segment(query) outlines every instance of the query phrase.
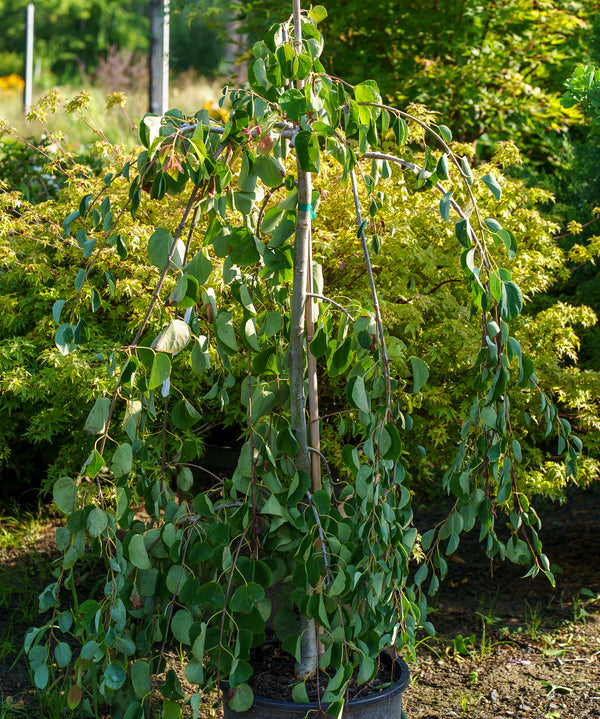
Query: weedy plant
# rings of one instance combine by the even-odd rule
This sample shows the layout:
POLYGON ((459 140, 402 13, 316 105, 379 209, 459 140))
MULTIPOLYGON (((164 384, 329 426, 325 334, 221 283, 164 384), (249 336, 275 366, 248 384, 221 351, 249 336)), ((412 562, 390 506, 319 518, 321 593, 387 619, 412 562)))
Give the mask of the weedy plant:
MULTIPOLYGON (((296 2, 291 20, 274 26, 252 49, 247 88, 223 93, 232 110, 223 125, 204 110, 189 118, 177 110, 141 121, 142 153, 134 160, 107 173, 99 190, 83 194, 61 225, 66 242, 76 241, 83 255, 72 295, 53 303, 56 347, 67 358, 95 342, 88 318, 115 311, 114 297, 119 279, 118 263, 130 253, 145 253, 154 285, 152 297, 131 334, 126 316, 116 344, 99 343, 95 398, 85 429, 97 438, 79 474, 58 478, 52 493, 67 522, 55 535, 64 556, 39 602, 47 620, 27 633, 25 645, 36 685, 42 690, 63 680, 69 708, 91 715, 106 703, 113 718, 149 718, 160 701, 164 717, 179 717, 185 700, 197 717, 203 693, 228 680, 227 702, 233 711, 246 711, 253 703, 251 650, 274 635, 297 663, 292 699, 308 701, 306 678, 318 672, 327 714, 340 715, 352 675, 360 685, 375 678, 381 651, 414 653, 418 631, 434 632, 427 618, 427 596, 435 594, 462 533, 478 525, 488 554, 531 565, 527 575, 552 574, 538 537, 539 518, 514 476, 521 457, 510 398, 520 392, 537 393, 546 435, 556 434, 567 472, 574 473, 580 442, 538 386, 533 364, 512 334, 523 307, 522 293, 506 267, 517 254, 517 239, 496 220, 482 215, 474 194, 476 179, 466 158, 452 152, 450 130, 425 114, 410 114, 385 105, 371 80, 352 86, 323 72, 319 23, 327 14, 319 5, 303 13, 296 2), (414 524, 402 445, 420 441, 411 435, 413 402, 406 401, 389 358, 371 258, 379 250, 385 231, 377 216, 386 198, 379 182, 396 171, 410 174, 417 192, 430 192, 432 209, 454 227, 470 303, 470 318, 480 329, 473 353, 474 392, 455 459, 442 482, 455 501, 448 517, 420 536, 414 524), (328 296, 312 252, 321 205, 320 169, 334 160, 355 204, 354 231, 360 242, 371 295, 363 301, 328 296), (193 471, 203 417, 223 412, 235 396, 245 438, 236 470, 211 491, 195 493, 193 471), (87 553, 103 558, 107 576, 101 595, 79 601, 76 574, 87 553), (337 429, 345 471, 343 482, 334 477, 321 449, 319 430, 325 421, 337 429), (345 405, 328 417, 319 416, 319 384, 344 383, 345 405), (185 698, 176 672, 165 664, 165 651, 174 641, 184 647, 185 678, 198 690, 185 698), (136 235, 131 222, 142 213, 156 224, 148 237, 136 235), (509 539, 498 538, 494 525, 499 511, 505 513, 509 539), (126 188, 126 203, 114 203, 126 188)), ((428 368, 420 358, 410 357, 412 396, 427 382, 428 368)), ((503 189, 489 173, 479 180, 498 201, 503 189)))

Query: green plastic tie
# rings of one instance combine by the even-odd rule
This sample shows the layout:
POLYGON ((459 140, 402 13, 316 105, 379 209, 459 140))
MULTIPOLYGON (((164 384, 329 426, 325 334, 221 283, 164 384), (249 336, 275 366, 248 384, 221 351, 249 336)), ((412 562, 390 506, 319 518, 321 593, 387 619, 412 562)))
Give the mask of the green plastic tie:
POLYGON ((311 217, 312 220, 316 219, 316 216, 311 204, 309 203, 299 203, 298 205, 298 209, 303 212, 308 213, 310 213, 311 217))

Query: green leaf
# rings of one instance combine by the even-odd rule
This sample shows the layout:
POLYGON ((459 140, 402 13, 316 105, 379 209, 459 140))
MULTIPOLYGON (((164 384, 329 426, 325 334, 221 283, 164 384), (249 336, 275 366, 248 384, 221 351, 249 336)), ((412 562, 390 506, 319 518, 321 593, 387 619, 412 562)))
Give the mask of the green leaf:
POLYGON ((187 399, 180 399, 173 409, 171 415, 173 423, 178 429, 186 429, 190 428, 200 420, 200 415, 187 399))
POLYGON ((261 328, 261 334, 264 334, 268 338, 275 336, 283 327, 283 321, 280 312, 275 310, 271 310, 266 313, 261 328))
MULTIPOLYGON (((157 228, 153 233, 149 239, 147 252, 150 260, 158 269, 163 270, 165 266, 171 250, 174 241, 170 232, 163 228, 157 228)), ((177 268, 181 269, 183 265, 183 259, 185 252, 185 245, 181 240, 177 240, 175 251, 171 260, 171 264, 177 268)))
POLYGON ((459 219, 455 224, 455 230, 456 236, 458 240, 465 248, 469 248, 471 245, 470 228, 469 219, 459 219))
POLYGON ((262 513, 271 515, 276 516, 284 516, 284 510, 281 504, 275 495, 271 494, 266 501, 262 504, 262 513))
POLYGON ((208 339, 205 335, 201 335, 196 338, 192 347, 191 356, 191 364, 194 372, 199 373, 209 370, 211 365, 208 349, 209 343, 208 339))
POLYGON ((145 660, 136 660, 131 666, 130 672, 133 688, 138 698, 142 699, 151 692, 151 675, 149 663, 145 660))
POLYGON ((85 474, 93 479, 101 470, 104 465, 104 461, 98 450, 94 448, 92 452, 86 460, 84 464, 85 474))
POLYGON ((204 251, 200 251, 184 266, 184 274, 194 277, 197 281, 199 285, 203 285, 209 278, 213 268, 211 261, 206 255, 204 251))
POLYGON ((252 297, 247 285, 242 283, 239 287, 240 297, 240 302, 244 308, 248 310, 251 314, 256 315, 256 309, 253 303, 252 297))
POLYGON ((419 358, 412 356, 408 359, 410 359, 413 375, 413 393, 419 392, 426 383, 429 376, 429 371, 425 362, 419 358))
POLYGON ((243 683, 235 687, 231 687, 228 693, 228 706, 233 710, 237 712, 244 712, 252 707, 254 700, 254 695, 252 690, 247 683, 243 683))
POLYGON ((34 683, 38 689, 43 689, 47 686, 49 678, 49 670, 48 666, 45 662, 37 668, 34 673, 34 683))
POLYGON ((357 684, 362 684, 374 678, 374 677, 377 672, 377 663, 373 657, 366 656, 361 659, 359 671, 357 677, 357 684))
POLYGON ((86 272, 84 269, 80 269, 78 272, 74 281, 74 285, 75 289, 79 292, 81 289, 85 280, 86 276, 86 272))
MULTIPOLYGON (((57 527, 55 534, 55 539, 58 549, 62 552, 66 551, 69 546, 70 546, 72 534, 68 527, 57 527)), ((72 504, 70 506, 74 507, 76 505, 72 504)))
POLYGON ((500 311, 502 318, 506 321, 511 321, 521 314, 523 306, 523 297, 520 288, 513 282, 507 281, 503 283, 502 298, 500 304, 500 311))
POLYGON ((77 488, 75 482, 69 477, 64 476, 57 480, 53 488, 53 498, 59 510, 68 515, 75 511, 76 507, 77 493, 77 488))
POLYGON ((284 639, 282 643, 282 650, 287 652, 293 656, 299 664, 302 660, 301 645, 301 637, 295 634, 291 634, 284 639))
POLYGON ((82 648, 80 654, 81 659, 85 661, 89 661, 93 660, 97 653, 100 648, 99 643, 94 640, 89 640, 82 648))
POLYGON ((320 150, 317 136, 309 131, 303 130, 297 134, 295 141, 295 146, 299 164, 301 170, 313 173, 318 175, 320 168, 320 150))
POLYGON ((56 346, 63 356, 70 354, 75 349, 76 345, 74 333, 75 326, 66 322, 58 328, 55 334, 55 342, 56 346))
POLYGON ((71 660, 72 652, 70 646, 65 642, 59 642, 55 648, 55 655, 56 661, 59 667, 63 668, 67 666, 71 660))
POLYGON ((368 80, 355 86, 354 91, 355 98, 358 103, 372 103, 381 104, 382 99, 375 81, 368 80))
POLYGON ((382 431, 382 435, 387 435, 387 445, 384 451, 380 445, 380 450, 382 453, 383 459, 396 461, 400 459, 402 451, 402 444, 398 430, 393 422, 387 422, 382 431))
POLYGON ((321 5, 316 5, 309 10, 309 16, 317 23, 318 23, 325 19, 328 15, 327 10, 321 5))
POLYGON ((155 389, 161 386, 170 375, 171 369, 171 362, 169 356, 163 353, 156 353, 154 357, 148 383, 149 389, 155 389))
POLYGON ((190 644, 190 629, 193 623, 193 619, 191 613, 186 609, 179 609, 174 615, 171 624, 171 629, 175 638, 180 642, 186 644, 190 644))
POLYGON ((125 363, 122 367, 118 382, 119 385, 123 384, 133 386, 133 379, 137 370, 139 366, 139 361, 136 356, 131 355, 127 359, 125 363))
POLYGON ((223 607, 225 603, 225 595, 222 587, 216 580, 202 585, 198 592, 198 597, 201 602, 207 601, 219 608, 223 607))
POLYGON ((123 719, 146 719, 145 711, 143 705, 139 702, 132 702, 128 707, 124 715, 123 714, 123 719))
POLYGON ((100 295, 96 289, 92 287, 91 292, 91 308, 94 313, 100 308, 101 304, 101 300, 100 295))
POLYGON ((73 332, 75 344, 83 344, 89 341, 90 335, 90 331, 88 327, 87 323, 84 318, 80 318, 77 323, 75 327, 73 332))
POLYGON ((159 352, 163 352, 175 354, 183 350, 187 345, 191 337, 191 332, 189 326, 184 320, 178 319, 174 319, 170 323, 158 336, 152 344, 152 348, 159 352))
POLYGON ((186 309, 195 305, 198 298, 199 285, 196 279, 190 275, 184 274, 179 278, 175 287, 167 298, 166 305, 177 305, 181 308, 186 309))
POLYGON ((463 155, 460 160, 461 167, 463 174, 469 185, 473 183, 473 177, 472 173, 467 157, 463 155))
POLYGON ((133 460, 133 454, 131 445, 127 443, 123 443, 117 447, 113 455, 111 465, 111 470, 116 478, 126 475, 131 471, 133 460))
POLYGON ((129 543, 128 547, 130 560, 135 567, 143 570, 150 569, 152 565, 145 546, 143 534, 135 534, 129 543))
POLYGON ((484 406, 481 410, 480 415, 481 419, 486 426, 492 429, 497 429, 497 414, 495 410, 492 406, 484 406))
POLYGON ((125 243, 121 234, 118 234, 115 241, 118 255, 119 255, 120 259, 124 260, 127 258, 128 252, 127 247, 125 243))
POLYGON ((371 405, 369 397, 366 391, 364 380, 362 376, 357 376, 352 380, 354 380, 352 385, 351 396, 353 402, 356 407, 364 412, 369 413, 371 410, 371 405))
POLYGON ((489 278, 489 286, 490 292, 492 296, 495 300, 499 302, 502 300, 503 292, 503 283, 500 277, 498 270, 494 270, 491 274, 489 278))
POLYGON ((343 571, 340 571, 337 575, 327 591, 328 596, 337 596, 341 594, 345 590, 346 586, 346 577, 343 571))
POLYGON ((109 398, 105 397, 98 397, 85 422, 84 429, 88 434, 100 434, 105 433, 110 411, 111 402, 109 398))
POLYGON ((521 447, 519 443, 516 439, 512 439, 512 450, 514 459, 516 463, 520 463, 522 460, 522 454, 521 447))
MULTIPOLYGON (((204 680, 204 669, 202 660, 192 660, 187 662, 185 669, 185 676, 188 682, 192 684, 202 684, 204 680)), ((195 711, 194 717, 197 719, 200 705, 200 701, 198 700, 195 711)), ((193 695, 190 701, 190 705, 195 697, 200 697, 204 700, 204 694, 193 695)))
POLYGON ((293 685, 292 690, 292 698, 294 702, 309 703, 309 699, 306 688, 305 682, 300 682, 293 685))
POLYGON ((282 452, 294 458, 298 452, 299 446, 298 442, 293 432, 290 427, 284 427, 278 432, 276 442, 277 448, 282 452))
POLYGON ((452 132, 447 126, 443 125, 439 125, 438 128, 439 133, 443 140, 448 144, 452 142, 452 132))
POLYGON ((176 700, 172 699, 164 699, 163 702, 162 715, 162 719, 181 719, 182 713, 180 702, 176 700))
POLYGON ((189 467, 183 467, 179 473, 177 477, 177 486, 181 491, 186 492, 190 490, 193 487, 194 479, 192 471, 189 467))
POLYGON ((248 584, 238 587, 231 598, 230 603, 230 607, 231 611, 245 613, 249 613, 257 602, 265 596, 264 588, 255 582, 249 582, 248 584))
POLYGON ((450 215, 451 203, 453 192, 449 192, 444 194, 440 201, 440 212, 442 219, 447 221, 450 219, 450 215))
POLYGON ((57 300, 53 305, 52 309, 52 313, 55 324, 59 325, 60 316, 63 308, 65 304, 65 300, 57 300))
POLYGON ((238 265, 243 268, 252 266, 260 260, 260 255, 258 248, 257 241, 253 232, 249 228, 241 227, 233 230, 229 236, 230 249, 229 258, 232 263, 238 265))
POLYGON ((69 237, 71 236, 70 231, 71 226, 74 220, 80 216, 80 211, 74 211, 65 218, 63 222, 63 229, 66 236, 69 237))
POLYGON ((215 330, 219 341, 230 354, 237 354, 238 348, 233 321, 233 316, 228 312, 219 312, 215 322, 215 330))
POLYGON ((89 534, 93 537, 97 537, 105 530, 108 524, 107 514, 101 509, 95 506, 87 517, 87 527, 89 534))
POLYGON ((185 699, 177 675, 173 669, 169 669, 167 672, 164 684, 159 686, 160 693, 168 700, 172 700, 172 701, 185 699))
POLYGON ((481 179, 483 183, 487 186, 496 200, 500 201, 502 194, 502 190, 498 182, 495 177, 491 174, 485 174, 481 179))
POLYGON ((420 584, 424 581, 426 577, 428 572, 428 568, 427 564, 421 564, 414 576, 414 582, 416 586, 420 586, 420 584))
POLYGON ((117 663, 110 663, 106 668, 102 677, 103 684, 112 690, 117 690, 121 688, 125 682, 126 674, 122 665, 117 663))
POLYGON ((256 326, 253 318, 248 318, 243 326, 243 336, 249 348, 257 352, 260 351, 260 348, 257 337, 256 326))
POLYGON ((305 94, 299 90, 291 87, 283 92, 279 99, 279 103, 284 113, 293 121, 300 121, 301 116, 306 113, 309 109, 305 94))
POLYGON ((246 681, 253 673, 253 668, 249 663, 243 660, 239 659, 234 665, 235 668, 230 672, 230 681, 232 685, 238 685, 246 681))
POLYGON ((280 186, 284 180, 286 172, 284 168, 278 160, 273 155, 259 155, 255 160, 254 170, 262 182, 268 187, 272 188, 280 186))

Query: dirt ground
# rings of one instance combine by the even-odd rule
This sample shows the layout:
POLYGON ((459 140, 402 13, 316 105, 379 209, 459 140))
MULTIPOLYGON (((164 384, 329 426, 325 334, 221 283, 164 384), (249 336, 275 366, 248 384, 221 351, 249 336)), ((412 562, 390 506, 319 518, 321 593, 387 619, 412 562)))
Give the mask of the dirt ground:
MULTIPOLYGON (((475 719, 577 719, 600 718, 600 491, 574 493, 566 505, 550 505, 540 512, 543 523, 542 537, 546 552, 557 569, 557 586, 553 589, 544 578, 522 579, 523 570, 507 563, 490 565, 477 542, 477 536, 467 536, 461 543, 430 617, 437 629, 437 636, 419 645, 417 663, 411 663, 411 684, 404 694, 403 707, 408 719, 445 719, 449 717, 471 717, 475 719)), ((3 708, 15 707, 14 716, 47 719, 35 706, 30 676, 22 654, 17 657, 32 611, 24 598, 49 583, 47 556, 56 556, 53 521, 49 521, 43 531, 19 548, 1 550, 0 561, 0 629, 0 716, 12 717, 3 708)), ((220 716, 219 712, 208 706, 200 712, 201 719, 220 716)))
POLYGON ((495 562, 493 568, 478 546, 476 536, 468 536, 459 547, 456 561, 451 564, 447 581, 442 585, 431 620, 436 625, 437 637, 420 647, 417 665, 411 666, 413 683, 404 696, 404 709, 409 719, 441 719, 447 717, 471 717, 475 719, 496 719, 502 717, 538 719, 584 719, 600 716, 600 492, 576 493, 565 505, 550 505, 541 512, 543 527, 541 535, 546 553, 555 567, 557 584, 554 590, 545 578, 522 579, 523 570, 508 563, 495 562))

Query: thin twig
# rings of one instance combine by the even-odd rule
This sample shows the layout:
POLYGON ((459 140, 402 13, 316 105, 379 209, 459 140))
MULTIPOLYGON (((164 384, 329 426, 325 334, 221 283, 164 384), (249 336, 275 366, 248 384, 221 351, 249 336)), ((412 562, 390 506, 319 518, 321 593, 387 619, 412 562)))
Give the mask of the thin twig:
POLYGON ((329 560, 325 546, 325 537, 320 517, 317 509, 313 501, 311 492, 307 490, 306 495, 309 499, 309 503, 313 512, 315 519, 319 536, 319 545, 324 561, 326 574, 328 579, 325 582, 326 588, 329 584, 333 579, 333 574, 331 570, 329 560))
POLYGON ((349 318, 351 322, 355 322, 355 318, 339 303, 328 297, 324 295, 311 292, 307 292, 307 297, 315 298, 320 299, 329 303, 334 306, 345 314, 349 318))

